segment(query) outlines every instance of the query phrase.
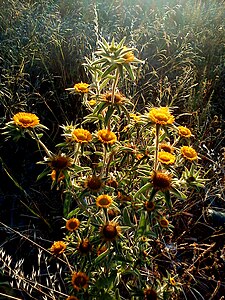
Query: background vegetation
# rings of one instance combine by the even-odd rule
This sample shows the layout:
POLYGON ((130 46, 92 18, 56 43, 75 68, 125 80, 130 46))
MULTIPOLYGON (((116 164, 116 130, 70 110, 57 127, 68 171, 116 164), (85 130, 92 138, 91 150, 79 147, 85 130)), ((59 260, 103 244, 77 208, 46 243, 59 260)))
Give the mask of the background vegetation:
MULTIPOLYGON (((103 37, 109 41, 114 37, 117 42, 126 36, 126 44, 138 49, 139 58, 145 61, 135 82, 127 82, 124 91, 132 96, 139 112, 142 112, 147 104, 179 106, 180 111, 188 112, 180 117, 179 122, 191 128, 195 136, 193 144, 198 148, 209 179, 204 189, 191 198, 184 215, 173 224, 177 230, 176 235, 182 238, 183 243, 197 243, 205 250, 214 245, 204 258, 204 265, 199 263, 194 294, 195 299, 220 299, 225 293, 224 273, 221 267, 224 262, 224 152, 224 94, 225 72, 224 68, 225 42, 225 1, 182 0, 104 1, 41 0, 37 1, 0 0, 0 121, 1 127, 11 119, 12 115, 20 111, 34 112, 49 129, 46 143, 51 150, 58 141, 62 132, 59 126, 70 122, 78 123, 88 113, 82 109, 80 99, 77 95, 70 95, 64 89, 73 86, 75 82, 88 82, 90 79, 83 68, 84 58, 89 57, 98 46, 98 41, 103 37), (212 267, 208 272, 204 269, 208 264, 212 267)), ((6 141, 0 136, 0 160, 1 164, 0 183, 0 221, 10 227, 0 226, 0 243, 17 262, 22 257, 26 257, 26 272, 30 271, 30 265, 35 264, 37 249, 18 234, 9 229, 12 228, 47 248, 53 241, 62 238, 62 233, 63 195, 60 190, 50 190, 51 179, 36 181, 38 175, 44 168, 35 162, 43 159, 44 153, 36 150, 36 145, 32 140, 6 141)), ((8 291, 7 278, 3 277, 1 291, 8 291)), ((193 256, 192 247, 182 259, 187 259, 193 256)), ((193 294, 187 295, 190 300, 193 294)))

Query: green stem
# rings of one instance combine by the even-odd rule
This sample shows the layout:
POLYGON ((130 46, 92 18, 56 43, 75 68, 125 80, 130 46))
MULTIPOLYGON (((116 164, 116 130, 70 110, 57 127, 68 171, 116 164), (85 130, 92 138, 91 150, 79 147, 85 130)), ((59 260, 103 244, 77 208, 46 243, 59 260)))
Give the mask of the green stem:
POLYGON ((104 174, 104 172, 107 168, 107 146, 105 145, 103 145, 103 164, 101 172, 101 174, 104 174))
POLYGON ((37 135, 35 131, 33 129, 32 133, 30 132, 29 132, 31 137, 36 140, 36 141, 44 150, 48 156, 49 157, 51 158, 52 156, 52 154, 50 150, 48 150, 48 149, 45 145, 40 139, 37 135))
MULTIPOLYGON (((119 75, 119 71, 120 70, 116 69, 115 76, 115 78, 112 85, 112 93, 111 100, 113 106, 114 103, 115 95, 116 91, 117 83, 118 85, 119 75)), ((109 117, 108 124, 108 130, 110 130, 110 119, 109 117)))
POLYGON ((156 124, 156 128, 155 143, 155 158, 154 167, 154 171, 157 171, 158 162, 158 158, 159 144, 159 136, 160 128, 160 124, 156 124))
POLYGON ((81 148, 81 144, 80 143, 76 143, 74 147, 74 154, 73 163, 76 164, 78 160, 78 155, 81 148))

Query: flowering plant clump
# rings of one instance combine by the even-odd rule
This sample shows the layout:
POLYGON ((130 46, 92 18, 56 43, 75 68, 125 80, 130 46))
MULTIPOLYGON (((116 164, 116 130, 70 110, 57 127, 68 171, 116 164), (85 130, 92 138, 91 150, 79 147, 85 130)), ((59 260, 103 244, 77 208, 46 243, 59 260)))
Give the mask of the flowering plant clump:
POLYGON ((79 124, 62 126, 62 142, 56 146, 61 149, 57 154, 53 154, 45 145, 35 131, 39 125, 39 118, 32 114, 20 113, 13 116, 13 121, 4 128, 26 129, 44 150, 46 155, 44 161, 48 168, 39 176, 50 175, 55 186, 63 190, 64 209, 62 219, 65 223, 63 241, 54 242, 50 248, 51 253, 65 260, 67 267, 66 272, 67 299, 172 299, 182 291, 181 286, 185 280, 182 276, 177 277, 177 258, 166 251, 166 243, 173 243, 174 216, 181 213, 189 195, 203 186, 205 180, 201 178, 201 172, 196 145, 190 146, 192 135, 191 130, 175 123, 178 108, 168 106, 145 106, 145 112, 136 112, 132 97, 124 96, 121 90, 126 80, 135 81, 135 71, 143 62, 137 59, 135 55, 136 49, 126 47, 123 40, 117 44, 114 40, 108 44, 104 39, 100 44, 100 49, 95 53, 93 60, 88 59, 84 65, 92 80, 92 84, 78 83, 68 90, 79 94, 85 109, 90 112, 79 124), (166 271, 160 265, 163 254, 169 262, 166 271))

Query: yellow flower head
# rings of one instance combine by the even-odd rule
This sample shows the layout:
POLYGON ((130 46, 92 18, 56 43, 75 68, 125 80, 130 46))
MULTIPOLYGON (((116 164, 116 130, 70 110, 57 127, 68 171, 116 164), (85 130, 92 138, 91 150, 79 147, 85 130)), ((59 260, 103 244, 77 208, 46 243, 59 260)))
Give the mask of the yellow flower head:
POLYGON ((119 227, 117 223, 109 221, 109 222, 102 226, 100 230, 103 240, 108 241, 114 241, 119 236, 121 232, 121 228, 119 227))
POLYGON ((171 177, 165 173, 157 171, 153 173, 152 182, 153 186, 156 190, 165 191, 170 190, 171 186, 171 177))
POLYGON ((95 192, 100 190, 103 186, 104 185, 100 177, 98 176, 93 175, 93 176, 87 178, 84 185, 86 189, 87 188, 91 191, 95 192))
POLYGON ((90 132, 88 130, 82 129, 75 129, 72 133, 72 137, 76 142, 81 143, 87 143, 91 141, 92 140, 92 136, 90 132))
POLYGON ((58 255, 64 252, 66 248, 66 244, 62 241, 58 241, 54 242, 50 249, 50 250, 53 254, 58 255))
POLYGON ((121 202, 125 202, 130 201, 128 202, 132 201, 132 197, 129 195, 127 195, 119 191, 118 190, 117 199, 121 202))
POLYGON ((135 122, 139 122, 141 120, 140 116, 137 115, 133 113, 129 113, 131 114, 129 115, 131 119, 135 122))
POLYGON ((103 253, 108 250, 106 246, 101 246, 103 247, 98 248, 97 252, 97 256, 101 255, 103 253))
POLYGON ((114 179, 113 178, 109 179, 106 183, 106 185, 112 187, 116 189, 118 188, 118 182, 114 179))
POLYGON ((73 288, 77 291, 78 291, 82 288, 88 288, 88 284, 89 278, 85 273, 81 272, 75 272, 72 274, 72 278, 71 282, 73 286, 73 288))
POLYGON ((38 117, 34 114, 25 112, 19 112, 13 116, 13 120, 16 125, 21 127, 24 128, 32 128, 38 125, 39 125, 40 122, 38 117))
POLYGON ((187 159, 191 161, 196 160, 197 158, 197 153, 192 147, 188 146, 182 146, 180 150, 182 155, 187 159))
POLYGON ((159 146, 160 151, 161 150, 172 154, 174 151, 173 147, 169 144, 165 143, 160 143, 159 146))
POLYGON ((88 93, 89 91, 88 86, 89 88, 89 84, 81 82, 82 83, 78 83, 74 85, 75 92, 80 93, 88 93))
POLYGON ((96 201, 96 205, 101 208, 108 208, 112 203, 113 202, 111 196, 107 195, 103 194, 105 195, 101 195, 97 197, 96 201))
POLYGON ((161 161, 161 163, 169 165, 174 164, 175 160, 176 159, 174 155, 168 152, 162 151, 158 153, 158 159, 160 163, 161 161))
POLYGON ((157 292, 152 288, 146 288, 144 291, 144 300, 156 300, 158 299, 157 292))
POLYGON ((66 156, 63 154, 59 154, 54 156, 49 159, 49 163, 48 164, 53 170, 60 171, 64 170, 68 168, 72 165, 72 159, 70 157, 66 156))
POLYGON ((165 218, 161 218, 159 221, 160 226, 163 228, 168 228, 169 224, 169 221, 165 218))
MULTIPOLYGON (((125 102, 126 100, 126 99, 123 95, 119 93, 115 93, 114 96, 114 103, 117 104, 121 104, 125 102)), ((102 97, 104 101, 109 102, 111 103, 112 101, 112 93, 107 93, 102 96, 102 97)))
POLYGON ((57 171, 53 169, 50 175, 52 180, 52 181, 56 181, 56 178, 58 183, 64 179, 65 179, 65 174, 64 176, 63 172, 60 171, 58 174, 57 171))
POLYGON ((76 230, 77 230, 80 225, 80 221, 76 218, 72 218, 66 221, 66 225, 65 226, 68 231, 72 232, 76 230))
POLYGON ((80 300, 75 296, 70 296, 65 299, 67 300, 80 300))
POLYGON ((178 134, 183 137, 187 138, 191 137, 192 134, 190 130, 186 127, 182 126, 178 126, 178 134))
POLYGON ((146 201, 144 204, 144 206, 148 213, 149 212, 150 212, 154 210, 155 208, 155 203, 152 201, 146 201))
POLYGON ((110 221, 114 219, 119 213, 119 211, 115 209, 108 209, 108 216, 110 221))
MULTIPOLYGON (((133 52, 131 51, 126 52, 123 56, 122 55, 123 59, 125 59, 125 63, 129 63, 134 61, 135 57, 133 52)), ((126 48, 128 47, 124 46, 124 50, 128 49, 126 48)))
POLYGON ((85 255, 86 255, 92 251, 92 246, 89 240, 89 239, 86 238, 86 239, 81 240, 79 243, 77 248, 80 253, 80 254, 85 255))
POLYGON ((173 115, 169 112, 169 108, 167 107, 161 107, 157 108, 152 108, 149 112, 149 117, 153 123, 164 125, 171 124, 173 123, 175 119, 174 119, 173 115))
POLYGON ((169 282, 171 285, 175 286, 176 284, 176 282, 174 278, 172 277, 170 277, 169 282))
POLYGON ((117 137, 116 137, 115 133, 114 133, 107 129, 103 129, 99 131, 98 131, 97 135, 99 140, 103 143, 108 144, 113 144, 117 141, 117 137))
POLYGON ((96 104, 96 100, 93 99, 88 102, 90 106, 94 106, 96 104))

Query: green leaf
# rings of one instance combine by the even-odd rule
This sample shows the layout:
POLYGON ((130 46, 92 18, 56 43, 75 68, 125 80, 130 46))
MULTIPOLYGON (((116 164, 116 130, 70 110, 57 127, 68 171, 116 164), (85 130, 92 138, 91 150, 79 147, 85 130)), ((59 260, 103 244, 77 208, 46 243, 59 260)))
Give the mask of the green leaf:
POLYGON ((165 195, 165 199, 166 203, 170 210, 172 209, 172 204, 171 200, 170 193, 171 192, 167 191, 163 194, 165 195))
POLYGON ((149 199, 148 201, 153 201, 153 200, 155 196, 158 191, 159 190, 157 190, 153 188, 149 199))
POLYGON ((132 69, 130 64, 124 64, 124 66, 128 73, 132 81, 136 80, 135 79, 135 77, 132 69))
POLYGON ((123 74, 123 66, 121 64, 117 64, 117 68, 119 72, 121 79, 122 81, 124 77, 123 74))
POLYGON ((71 198, 71 194, 70 193, 66 193, 65 196, 63 208, 63 214, 65 218, 68 214, 69 214, 72 200, 71 198))
POLYGON ((46 174, 49 174, 49 168, 46 168, 43 172, 38 175, 36 181, 38 181, 44 177, 48 175, 46 174))
POLYGON ((185 194, 173 187, 172 186, 171 191, 174 195, 180 199, 185 200, 187 199, 187 196, 185 194))
POLYGON ((126 206, 123 210, 123 220, 124 224, 129 226, 132 227, 133 227, 133 225, 130 219, 130 217, 129 212, 127 207, 126 206))
POLYGON ((67 216, 67 219, 69 219, 76 215, 77 215, 77 214, 80 210, 79 206, 78 208, 75 209, 69 212, 67 216))
POLYGON ((107 258, 108 256, 109 251, 107 250, 105 251, 98 256, 97 257, 94 261, 94 264, 98 264, 104 260, 106 256, 107 258))
POLYGON ((105 87, 108 83, 110 79, 111 78, 107 78, 105 79, 104 79, 100 86, 100 91, 105 88, 105 87))
POLYGON ((104 108, 108 106, 108 103, 104 102, 102 102, 96 107, 91 115, 100 114, 100 113, 104 108))
POLYGON ((114 70, 118 67, 116 66, 118 65, 114 64, 112 65, 108 68, 106 69, 102 75, 102 79, 103 79, 108 75, 114 70))
POLYGON ((149 181, 148 183, 147 183, 143 186, 135 193, 134 198, 138 197, 140 194, 145 193, 149 188, 150 190, 151 184, 149 181))
POLYGON ((105 116, 105 126, 107 126, 111 117, 112 116, 114 111, 114 107, 112 106, 110 106, 107 111, 107 112, 105 116))
POLYGON ((144 211, 141 213, 140 221, 139 219, 139 225, 137 231, 138 238, 140 236, 143 236, 144 233, 146 228, 146 215, 144 211))

